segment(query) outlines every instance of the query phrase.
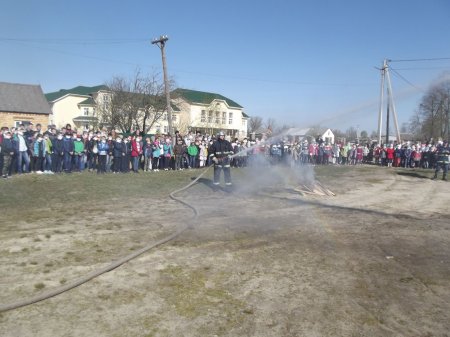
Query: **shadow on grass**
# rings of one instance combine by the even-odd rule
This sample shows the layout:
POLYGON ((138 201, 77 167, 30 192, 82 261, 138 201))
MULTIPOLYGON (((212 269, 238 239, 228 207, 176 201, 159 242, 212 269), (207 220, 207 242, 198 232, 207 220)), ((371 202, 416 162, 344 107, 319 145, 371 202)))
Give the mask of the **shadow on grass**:
POLYGON ((431 179, 430 175, 426 174, 422 174, 418 172, 397 172, 398 175, 411 177, 423 179, 431 179))
MULTIPOLYGON (((221 191, 228 193, 232 193, 233 191, 232 187, 230 186, 222 187, 224 186, 218 185, 214 185, 212 180, 207 178, 200 178, 198 181, 198 183, 208 187, 209 188, 214 192, 221 191)), ((195 177, 190 178, 193 180, 197 178, 195 177)))

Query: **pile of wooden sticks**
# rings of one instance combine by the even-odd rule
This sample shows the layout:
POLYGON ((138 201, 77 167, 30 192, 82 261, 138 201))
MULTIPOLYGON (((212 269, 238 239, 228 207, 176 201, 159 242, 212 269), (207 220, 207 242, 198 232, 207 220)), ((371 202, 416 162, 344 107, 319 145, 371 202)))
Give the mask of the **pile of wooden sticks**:
POLYGON ((337 195, 324 186, 318 181, 313 181, 315 182, 305 184, 301 184, 298 186, 292 189, 291 190, 299 193, 305 196, 309 195, 324 196, 333 196, 337 195))

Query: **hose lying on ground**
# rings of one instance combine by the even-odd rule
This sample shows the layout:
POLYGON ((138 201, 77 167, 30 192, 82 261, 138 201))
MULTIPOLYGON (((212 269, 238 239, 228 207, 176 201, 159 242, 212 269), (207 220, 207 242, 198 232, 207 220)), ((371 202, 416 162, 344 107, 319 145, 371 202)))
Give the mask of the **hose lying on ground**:
MULTIPOLYGON (((22 307, 45 300, 65 292, 81 285, 101 275, 114 269, 148 251, 172 240, 192 226, 188 224, 184 226, 172 234, 156 242, 149 244, 134 252, 99 269, 95 270, 80 278, 73 281, 72 282, 35 296, 30 298, 7 304, 0 304, 0 312, 16 309, 22 307)), ((175 194, 176 194, 187 189, 193 185, 208 171, 211 166, 208 166, 197 178, 187 185, 170 193, 170 197, 174 200, 183 204, 190 208, 194 213, 193 221, 197 218, 199 214, 197 209, 188 203, 176 197, 175 194)))

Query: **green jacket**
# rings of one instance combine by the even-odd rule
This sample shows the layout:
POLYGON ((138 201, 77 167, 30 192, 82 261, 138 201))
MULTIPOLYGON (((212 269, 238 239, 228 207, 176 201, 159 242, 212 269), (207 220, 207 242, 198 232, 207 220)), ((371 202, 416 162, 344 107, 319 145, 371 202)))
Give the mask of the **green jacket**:
POLYGON ((84 150, 84 144, 81 140, 79 141, 75 140, 74 143, 74 153, 77 154, 81 154, 84 150))
POLYGON ((194 145, 196 144, 191 144, 188 148, 188 154, 191 156, 197 156, 198 154, 198 150, 197 146, 194 145))

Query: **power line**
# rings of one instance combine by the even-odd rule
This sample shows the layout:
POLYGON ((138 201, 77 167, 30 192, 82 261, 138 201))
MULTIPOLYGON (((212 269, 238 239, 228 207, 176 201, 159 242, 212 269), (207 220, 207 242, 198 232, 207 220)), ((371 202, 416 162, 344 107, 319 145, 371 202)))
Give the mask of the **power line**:
MULTIPOLYGON (((267 83, 284 84, 304 86, 344 87, 351 87, 372 86, 374 83, 369 82, 365 83, 323 82, 297 81, 281 80, 262 78, 250 77, 228 74, 230 75, 215 74, 195 71, 191 71, 177 68, 172 68, 174 72, 199 76, 203 76, 233 80, 267 83)), ((44 46, 35 44, 31 44, 23 41, 15 40, 7 40, 0 38, 0 42, 9 42, 26 47, 75 57, 96 60, 104 62, 142 67, 156 68, 160 68, 160 66, 140 63, 136 63, 95 56, 91 54, 83 54, 55 49, 50 46, 44 46)), ((145 39, 146 44, 150 39, 145 39)))
POLYGON ((396 70, 391 67, 390 70, 397 76, 411 86, 416 89, 422 92, 426 92, 423 89, 415 85, 408 80, 403 76, 396 70))
POLYGON ((430 67, 419 67, 401 68, 395 68, 398 70, 429 70, 446 69, 450 69, 450 65, 448 66, 430 67))
POLYGON ((431 58, 413 59, 405 59, 393 60, 389 60, 389 62, 412 62, 429 61, 433 61, 446 60, 450 60, 450 57, 441 57, 439 58, 431 58))
POLYGON ((43 39, 21 38, 8 38, 0 37, 0 42, 6 42, 21 43, 33 45, 114 45, 127 44, 140 43, 148 41, 148 39, 139 38, 129 39, 125 38, 103 39, 74 39, 60 38, 62 39, 54 38, 43 39))

